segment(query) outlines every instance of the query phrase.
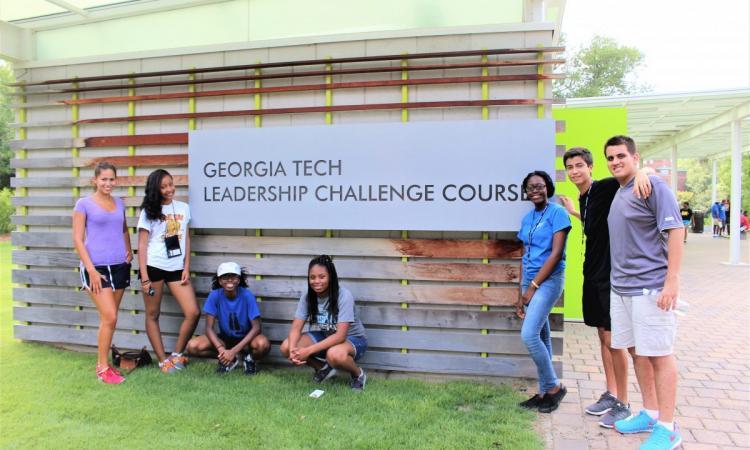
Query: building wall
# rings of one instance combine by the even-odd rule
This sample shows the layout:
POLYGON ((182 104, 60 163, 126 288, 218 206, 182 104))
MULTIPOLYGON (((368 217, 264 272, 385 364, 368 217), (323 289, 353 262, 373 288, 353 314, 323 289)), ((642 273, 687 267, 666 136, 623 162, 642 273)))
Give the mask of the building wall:
MULTIPOLYGON (((117 194, 125 197, 129 226, 134 226, 146 176, 156 167, 139 157, 151 155, 178 157, 188 154, 185 143, 142 146, 96 147, 88 145, 93 137, 185 133, 191 129, 342 124, 360 122, 437 121, 549 117, 549 107, 530 105, 422 109, 267 115, 168 120, 142 120, 74 125, 77 119, 309 106, 455 100, 534 99, 551 91, 549 81, 507 81, 488 84, 485 94, 480 83, 344 89, 301 92, 95 103, 73 106, 57 103, 63 100, 188 92, 188 85, 127 88, 133 84, 187 80, 189 75, 178 75, 77 83, 84 88, 118 83, 122 88, 99 91, 52 93, 48 90, 73 86, 69 83, 27 87, 25 96, 19 98, 17 156, 16 199, 18 232, 14 233, 14 283, 16 337, 35 341, 95 345, 98 316, 86 294, 78 291, 77 257, 72 250, 70 223, 72 206, 78 197, 88 194, 93 164, 102 157, 138 161, 121 167, 117 194)), ((285 337, 295 303, 305 288, 307 260, 318 253, 332 253, 345 284, 354 292, 370 337, 370 351, 363 361, 366 366, 386 370, 495 376, 535 376, 536 371, 519 337, 520 324, 511 307, 518 294, 518 247, 495 239, 512 239, 515 233, 481 229, 474 232, 347 231, 333 230, 197 230, 193 230, 193 281, 200 301, 206 297, 211 274, 220 260, 233 259, 248 267, 254 277, 250 288, 260 297, 265 330, 274 344, 273 356, 278 359, 278 343, 285 337)), ((65 65, 37 66, 17 71, 18 79, 30 83, 53 79, 96 76, 341 57, 550 46, 553 30, 529 31, 424 35, 412 37, 352 39, 345 41, 117 60, 65 65)), ((409 71, 262 80, 262 87, 349 81, 390 80, 483 75, 481 67, 457 70, 409 71)), ((139 291, 126 292, 114 343, 127 349, 148 345, 143 326, 143 304, 139 291)), ((162 328, 168 350, 172 347, 180 317, 178 305, 168 295, 163 302, 162 328)), ((253 80, 194 85, 197 92, 258 86, 253 80)), ((537 68, 533 65, 485 69, 487 74, 536 74, 537 68)), ((401 68, 402 60, 374 63, 334 64, 330 69, 392 65, 401 68)), ((488 61, 537 58, 534 54, 489 56, 488 61)), ((164 166, 179 179, 188 172, 186 163, 164 166)), ((326 69, 320 66, 270 69, 262 73, 326 69)), ((408 66, 445 63, 444 58, 408 61, 408 66)), ((553 329, 562 330, 562 316, 552 316, 553 329)), ((562 337, 554 337, 555 354, 561 354, 562 337)), ((211 73, 194 75, 199 79, 228 75, 211 73)), ((178 195, 187 195, 183 181, 178 181, 178 195)), ((478 56, 455 59, 463 62, 480 61, 478 56)))

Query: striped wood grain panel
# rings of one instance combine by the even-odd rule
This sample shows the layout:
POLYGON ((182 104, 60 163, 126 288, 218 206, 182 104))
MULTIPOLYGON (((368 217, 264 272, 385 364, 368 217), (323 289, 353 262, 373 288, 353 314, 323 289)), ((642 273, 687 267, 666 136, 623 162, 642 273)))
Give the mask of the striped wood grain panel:
MULTIPOLYGON (((521 330, 522 320, 517 317, 514 310, 509 308, 481 311, 474 307, 436 308, 430 305, 416 305, 406 309, 390 304, 366 305, 357 304, 357 309, 364 325, 397 326, 455 329, 480 329, 517 331, 521 330)), ((86 293, 71 289, 59 288, 13 288, 13 300, 37 305, 49 305, 93 308, 93 304, 86 293)), ((296 299, 263 300, 259 304, 264 320, 287 321, 294 315, 297 303, 296 299)), ((120 316, 136 311, 142 315, 145 311, 142 296, 128 291, 124 294, 120 307, 120 316)), ((166 315, 173 314, 181 315, 181 309, 173 298, 167 293, 162 300, 162 313, 166 315)), ((563 315, 554 312, 550 317, 552 331, 563 331, 563 315)), ((202 305, 204 297, 198 296, 198 302, 202 305)), ((202 329, 198 327, 198 332, 202 333, 202 329)), ((120 323, 119 328, 126 328, 120 323)))

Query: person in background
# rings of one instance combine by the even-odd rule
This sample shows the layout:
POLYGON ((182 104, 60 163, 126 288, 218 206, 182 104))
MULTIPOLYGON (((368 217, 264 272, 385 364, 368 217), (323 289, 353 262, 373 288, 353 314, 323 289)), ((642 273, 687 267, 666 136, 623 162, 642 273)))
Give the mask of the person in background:
POLYGON ((725 217, 724 222, 724 227, 727 235, 731 235, 730 222, 731 208, 731 204, 729 199, 725 199, 723 202, 724 216, 725 217))
POLYGON ((686 243, 689 230, 689 228, 692 224, 693 218, 693 211, 690 207, 688 202, 683 202, 682 208, 680 210, 681 217, 684 228, 685 233, 683 242, 686 243))
POLYGON ((750 227, 750 219, 748 219, 748 211, 742 211, 742 213, 740 216, 740 232, 742 233, 746 233, 750 227))
POLYGON ((711 206, 711 214, 713 226, 712 230, 713 232, 713 237, 720 237, 723 227, 723 222, 724 210, 721 204, 717 201, 711 206))

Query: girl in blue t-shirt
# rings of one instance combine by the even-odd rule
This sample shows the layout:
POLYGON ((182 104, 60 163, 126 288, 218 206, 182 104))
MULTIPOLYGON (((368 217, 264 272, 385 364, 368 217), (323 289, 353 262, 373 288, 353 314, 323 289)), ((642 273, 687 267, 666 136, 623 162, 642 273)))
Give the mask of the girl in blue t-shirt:
POLYGON ((558 407, 567 390, 558 380, 552 364, 552 350, 549 317, 552 308, 562 293, 564 283, 565 249, 567 235, 571 227, 570 217, 564 207, 548 199, 554 195, 555 187, 551 178, 545 171, 535 171, 528 174, 522 182, 522 189, 535 207, 522 220, 518 237, 524 245, 524 252, 522 260, 522 273, 521 294, 516 304, 517 315, 524 320, 521 332, 521 336, 537 368, 539 385, 539 393, 521 403, 522 407, 539 410, 544 413, 550 413, 558 407))
POLYGON ((264 357, 270 350, 269 340, 262 334, 261 315, 254 294, 248 289, 247 274, 237 263, 227 262, 220 264, 213 279, 212 290, 203 306, 203 311, 206 315, 206 335, 194 337, 188 342, 186 351, 192 355, 208 357, 218 356, 217 372, 222 374, 232 371, 242 359, 245 375, 253 375, 257 372, 256 361, 264 357), (214 331, 214 324, 218 321, 219 335, 214 331))

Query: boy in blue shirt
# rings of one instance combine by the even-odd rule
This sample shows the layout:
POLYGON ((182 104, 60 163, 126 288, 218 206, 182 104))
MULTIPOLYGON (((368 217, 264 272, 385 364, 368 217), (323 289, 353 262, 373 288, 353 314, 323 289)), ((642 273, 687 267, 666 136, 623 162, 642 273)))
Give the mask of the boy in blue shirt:
POLYGON ((187 352, 197 356, 218 357, 217 372, 223 374, 232 371, 243 359, 245 375, 254 375, 257 370, 255 361, 264 357, 270 350, 270 342, 262 333, 260 313, 254 294, 247 288, 246 275, 237 263, 226 262, 219 265, 216 275, 213 280, 212 290, 203 306, 203 311, 206 315, 206 334, 192 338, 187 345, 187 352), (215 332, 214 325, 218 318, 219 335, 215 332))

